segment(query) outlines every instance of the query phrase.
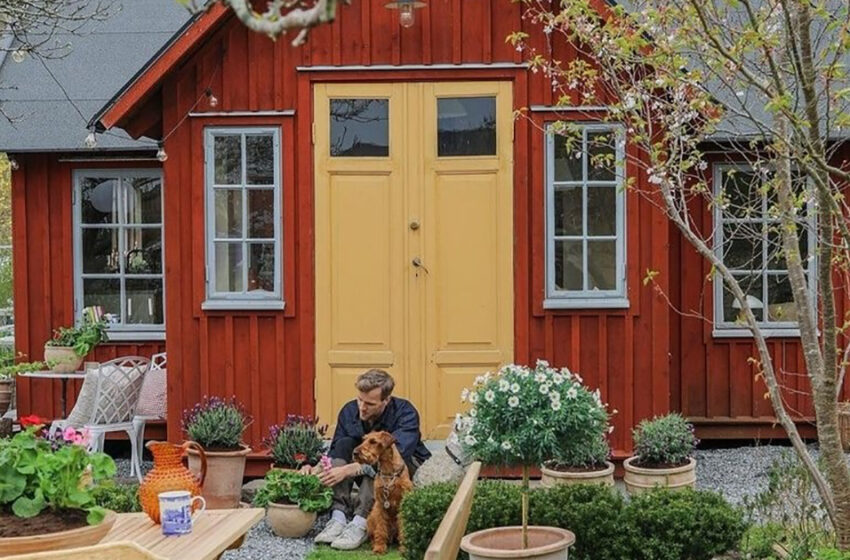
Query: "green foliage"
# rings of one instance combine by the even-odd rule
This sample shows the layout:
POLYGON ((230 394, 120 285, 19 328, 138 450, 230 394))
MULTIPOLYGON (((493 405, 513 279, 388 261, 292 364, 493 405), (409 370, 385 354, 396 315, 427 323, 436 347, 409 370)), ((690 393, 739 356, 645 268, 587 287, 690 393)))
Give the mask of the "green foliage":
POLYGON ((81 445, 52 443, 35 435, 36 428, 29 428, 8 439, 0 439, 0 506, 10 506, 16 516, 26 518, 35 516, 45 509, 80 509, 88 512, 88 523, 93 524, 100 523, 106 511, 96 504, 91 490, 81 483, 82 476, 89 468, 94 481, 114 476, 116 469, 113 459, 104 453, 87 453, 84 440, 81 445))
POLYGON ((74 327, 61 327, 57 330, 54 330, 54 335, 50 340, 46 342, 46 346, 53 346, 72 347, 77 356, 84 357, 94 348, 100 343, 106 341, 106 323, 102 321, 92 322, 86 322, 74 327))
POLYGON ((305 560, 374 560, 379 557, 382 560, 401 560, 402 556, 397 549, 390 548, 384 556, 376 557, 371 550, 371 544, 368 540, 361 548, 354 550, 339 550, 333 549, 327 546, 315 546, 308 554, 305 560))
POLYGON ((0 366, 0 379, 9 378, 13 377, 19 373, 23 372, 36 371, 46 369, 46 364, 43 362, 37 361, 39 362, 23 362, 15 364, 11 364, 0 366))
POLYGON ((276 467, 297 468, 304 464, 315 464, 320 458, 324 449, 323 437, 327 430, 327 426, 319 426, 318 421, 310 418, 294 415, 289 415, 285 423, 271 426, 269 430, 269 435, 262 443, 270 449, 276 467))
POLYGON ((811 560, 850 560, 850 552, 843 552, 834 548, 824 548, 816 550, 811 560))
POLYGON ((273 469, 267 472, 265 479, 265 484, 255 495, 253 504, 258 507, 266 507, 270 502, 277 503, 298 505, 300 509, 306 512, 317 512, 326 510, 331 506, 333 497, 333 489, 322 484, 317 476, 273 469))
POLYGON ((142 511, 138 497, 139 484, 117 484, 113 481, 109 480, 103 482, 92 488, 92 494, 95 504, 105 509, 112 510, 118 513, 130 513, 142 511))
POLYGON ((772 546, 781 542, 784 537, 784 530, 782 526, 774 523, 769 523, 764 525, 754 525, 749 527, 744 536, 741 543, 740 550, 744 557, 754 560, 776 560, 776 556, 772 546))
POLYGON ((216 396, 209 398, 205 396, 203 400, 192 408, 184 411, 183 420, 184 429, 190 439, 209 449, 239 449, 243 433, 246 426, 246 417, 243 406, 236 401, 235 396, 228 400, 216 396))
POLYGON ((698 441, 694 434, 693 426, 677 413, 672 413, 667 415, 648 420, 642 420, 633 432, 635 447, 635 453, 639 458, 641 465, 677 465, 686 463, 693 453, 698 441))

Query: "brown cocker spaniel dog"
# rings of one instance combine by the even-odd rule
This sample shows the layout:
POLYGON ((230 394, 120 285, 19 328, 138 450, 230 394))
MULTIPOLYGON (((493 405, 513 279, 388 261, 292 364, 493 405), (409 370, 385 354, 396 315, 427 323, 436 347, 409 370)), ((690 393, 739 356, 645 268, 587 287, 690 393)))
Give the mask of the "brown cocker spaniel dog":
POLYGON ((374 486, 374 504, 367 520, 367 530, 372 542, 372 551, 376 554, 384 554, 387 550, 387 545, 396 539, 401 543, 402 537, 401 519, 399 515, 400 505, 403 495, 413 488, 407 468, 395 444, 396 440, 390 433, 383 431, 368 433, 361 444, 354 451, 354 457, 359 463, 373 465, 377 464, 374 486))

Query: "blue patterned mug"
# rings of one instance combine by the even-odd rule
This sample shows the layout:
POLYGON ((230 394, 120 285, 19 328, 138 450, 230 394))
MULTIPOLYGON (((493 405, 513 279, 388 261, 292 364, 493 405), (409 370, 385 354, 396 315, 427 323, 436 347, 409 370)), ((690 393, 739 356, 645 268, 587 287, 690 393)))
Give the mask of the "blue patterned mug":
POLYGON ((190 533, 192 529, 193 518, 192 511, 192 505, 195 500, 200 500, 201 506, 196 514, 204 510, 206 506, 204 498, 200 496, 192 497, 189 491, 169 491, 158 494, 160 509, 162 532, 165 535, 178 535, 190 533))

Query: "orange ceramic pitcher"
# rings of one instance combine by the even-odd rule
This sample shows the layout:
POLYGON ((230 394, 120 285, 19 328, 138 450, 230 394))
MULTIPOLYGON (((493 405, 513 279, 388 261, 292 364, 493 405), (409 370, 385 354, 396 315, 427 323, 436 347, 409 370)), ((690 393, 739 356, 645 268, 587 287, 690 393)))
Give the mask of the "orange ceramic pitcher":
POLYGON ((160 524, 160 515, 158 494, 162 492, 181 490, 189 491, 192 496, 200 495, 206 474, 206 456, 202 447, 194 441, 186 441, 181 446, 167 442, 150 441, 145 445, 153 454, 154 466, 147 474, 140 485, 138 492, 140 503, 143 510, 155 523, 160 524), (188 448, 196 449, 200 457, 201 463, 200 476, 196 475, 182 464, 182 457, 188 448))

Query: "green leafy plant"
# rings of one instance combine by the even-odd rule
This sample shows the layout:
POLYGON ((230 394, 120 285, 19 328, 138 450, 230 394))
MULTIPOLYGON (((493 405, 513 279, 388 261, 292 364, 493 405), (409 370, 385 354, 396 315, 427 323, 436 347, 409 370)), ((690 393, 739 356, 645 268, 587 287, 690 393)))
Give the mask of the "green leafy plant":
POLYGON ((815 552, 811 560, 850 560, 850 552, 843 552, 834 548, 823 548, 815 551, 815 552))
POLYGON ((15 377, 19 373, 23 372, 36 371, 45 369, 46 365, 44 362, 37 361, 39 362, 23 362, 15 364, 0 366, 0 379, 6 379, 15 377))
POLYGON ((72 347, 76 355, 81 357, 85 356, 94 348, 99 344, 107 340, 106 333, 106 323, 102 321, 95 322, 86 322, 74 327, 61 327, 54 331, 53 337, 46 342, 46 346, 72 347))
POLYGON ((321 457, 325 446, 323 438, 327 430, 327 425, 320 426, 317 419, 295 415, 289 415, 284 423, 270 426, 268 437, 263 440, 263 444, 269 448, 276 467, 297 468, 304 464, 315 464, 321 457))
POLYGON ((686 464, 696 448, 698 441, 694 434, 694 427, 676 412, 667 415, 656 417, 651 420, 642 420, 633 432, 635 453, 638 457, 637 466, 647 467, 678 466, 686 464))
POLYGON ((107 480, 92 488, 92 494, 95 504, 105 509, 112 510, 118 513, 130 513, 142 511, 138 497, 139 484, 117 484, 113 481, 107 480))
POLYGON ((36 435, 41 426, 32 426, 8 439, 0 439, 0 506, 8 506, 16 516, 24 518, 34 517, 46 509, 53 510, 74 509, 86 511, 88 524, 98 524, 105 516, 105 509, 96 504, 91 490, 81 482, 84 474, 90 471, 92 479, 96 481, 114 476, 116 469, 113 459, 104 453, 86 453, 87 435, 83 432, 71 434, 67 430, 62 437, 67 441, 78 441, 75 443, 50 442, 36 435))
POLYGON ((333 489, 322 484, 317 476, 277 470, 269 470, 265 477, 265 484, 255 495, 253 504, 258 507, 266 507, 270 503, 275 503, 296 505, 305 512, 317 512, 326 510, 331 506, 333 497, 333 489))
POLYGON ((183 426, 189 438, 208 449, 214 449, 231 450, 240 448, 243 433, 248 424, 248 418, 242 405, 238 403, 234 396, 230 400, 214 396, 209 398, 205 396, 203 400, 190 409, 185 410, 183 416, 183 426))
POLYGON ((784 538, 784 530, 781 525, 773 523, 769 523, 764 525, 751 525, 742 538, 740 548, 740 552, 747 558, 753 560, 776 560, 776 554, 773 548, 774 544, 780 543, 784 538))

